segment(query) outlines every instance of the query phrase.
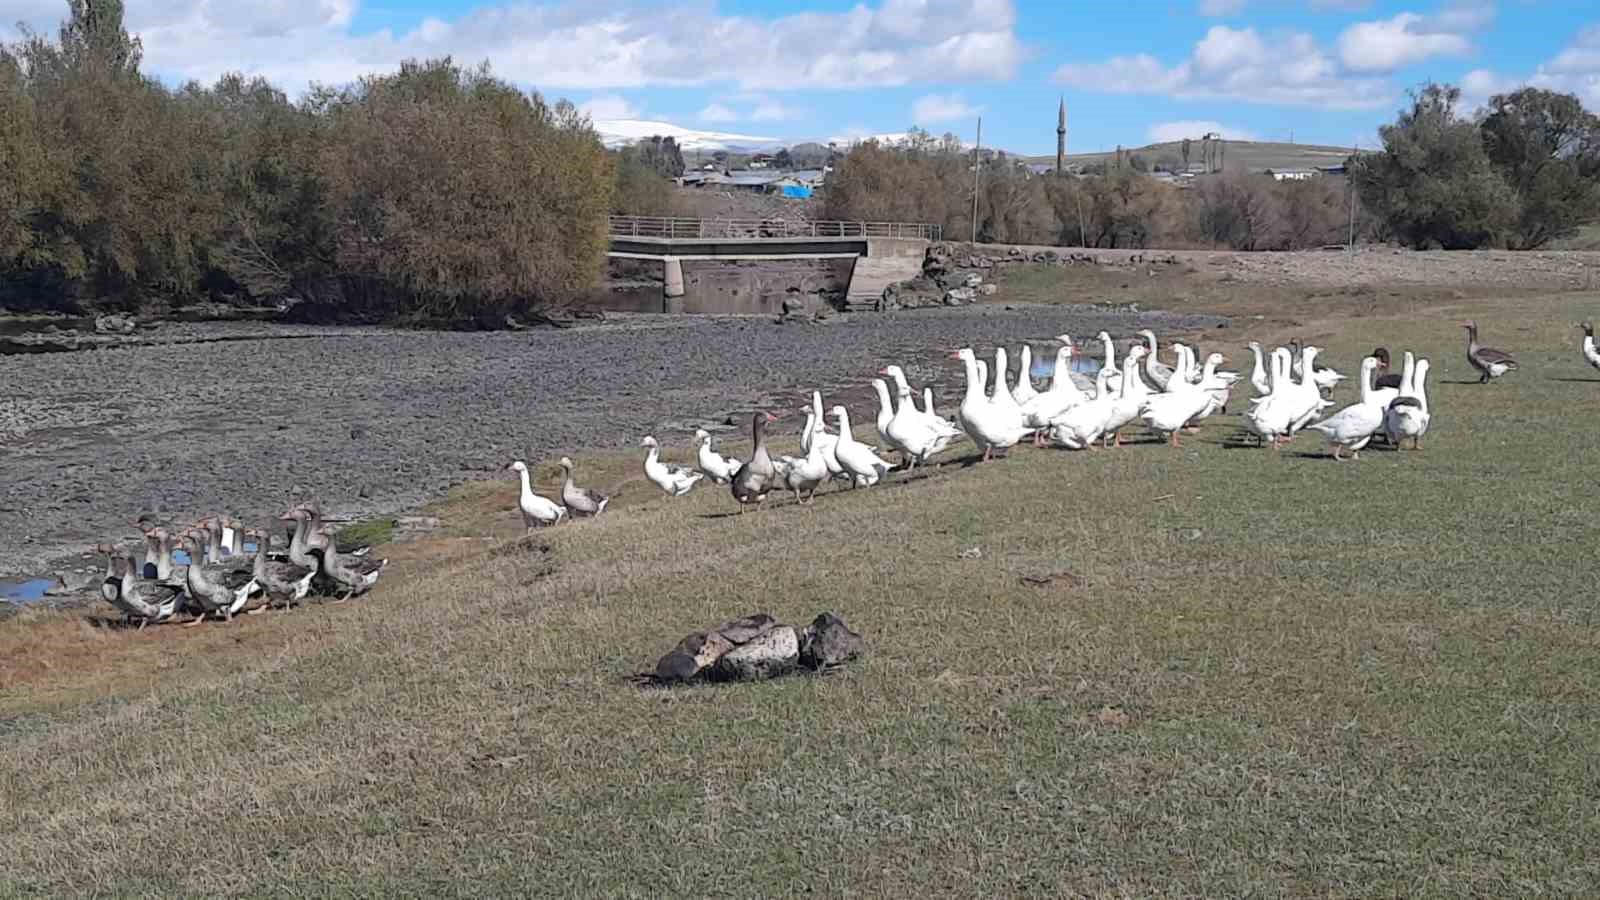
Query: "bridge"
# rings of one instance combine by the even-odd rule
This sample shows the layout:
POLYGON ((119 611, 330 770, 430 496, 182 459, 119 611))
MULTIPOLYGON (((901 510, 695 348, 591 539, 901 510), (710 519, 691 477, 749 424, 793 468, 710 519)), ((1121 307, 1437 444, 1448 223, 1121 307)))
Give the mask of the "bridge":
POLYGON ((876 300, 887 284, 915 276, 928 244, 941 238, 941 226, 923 223, 715 219, 664 217, 611 216, 608 222, 610 258, 662 263, 662 311, 703 312, 779 312, 785 296, 834 294, 857 306, 876 300))

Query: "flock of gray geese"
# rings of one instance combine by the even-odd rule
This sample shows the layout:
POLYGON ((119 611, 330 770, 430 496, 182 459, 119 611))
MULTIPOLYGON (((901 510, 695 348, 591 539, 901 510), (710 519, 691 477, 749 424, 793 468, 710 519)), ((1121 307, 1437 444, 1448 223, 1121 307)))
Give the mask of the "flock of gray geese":
POLYGON ((203 517, 186 528, 163 524, 147 516, 137 521, 145 543, 142 562, 124 548, 102 543, 95 550, 107 558, 106 574, 99 586, 100 596, 123 614, 125 624, 148 625, 186 619, 189 625, 293 606, 316 594, 342 601, 365 593, 376 583, 388 560, 368 558, 368 547, 340 550, 332 528, 323 522, 319 503, 314 500, 287 509, 278 519, 286 526, 287 549, 275 552, 271 525, 248 530, 238 519, 222 516, 203 517), (186 563, 175 559, 180 551, 187 556, 186 563))

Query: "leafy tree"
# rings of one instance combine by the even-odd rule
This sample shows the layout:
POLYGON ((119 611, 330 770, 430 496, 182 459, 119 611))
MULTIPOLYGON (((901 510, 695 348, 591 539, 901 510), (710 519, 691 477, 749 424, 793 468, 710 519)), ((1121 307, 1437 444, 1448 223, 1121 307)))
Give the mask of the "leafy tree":
POLYGON ((1477 126, 1454 114, 1460 91, 1455 87, 1431 84, 1412 94, 1412 108, 1402 111, 1395 123, 1380 128, 1384 151, 1352 157, 1348 165, 1364 203, 1384 219, 1398 240, 1417 248, 1471 249, 1496 244, 1516 221, 1516 197, 1491 165, 1477 126))
POLYGON ((1518 215, 1512 230, 1512 247, 1532 250, 1574 233, 1578 227, 1600 216, 1600 119, 1586 110, 1576 96, 1534 88, 1524 88, 1513 93, 1494 96, 1479 126, 1485 151, 1494 170, 1504 179, 1517 197, 1518 215))
POLYGON ((774 163, 775 167, 781 170, 789 170, 795 168, 793 158, 789 149, 786 147, 778 150, 774 157, 774 163))
POLYGON ((671 183, 653 168, 642 161, 635 147, 625 147, 614 155, 615 185, 611 208, 612 213, 622 215, 668 216, 672 214, 671 183))

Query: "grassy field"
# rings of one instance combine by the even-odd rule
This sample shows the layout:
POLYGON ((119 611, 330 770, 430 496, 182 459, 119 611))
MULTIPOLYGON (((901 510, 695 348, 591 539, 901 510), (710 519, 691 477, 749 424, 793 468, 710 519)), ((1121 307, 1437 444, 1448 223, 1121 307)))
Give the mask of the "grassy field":
MULTIPOLYGON (((1268 169, 1306 169, 1318 166, 1341 166, 1351 154, 1353 148, 1260 141, 1226 141, 1225 162, 1230 171, 1237 168, 1254 173, 1268 169)), ((1181 142, 1164 142, 1125 150, 1144 156, 1152 165, 1163 158, 1181 162, 1181 142)), ((1069 164, 1087 165, 1111 161, 1116 155, 1112 149, 1101 152, 1068 154, 1066 159, 1069 164)), ((1200 140, 1196 133, 1191 147, 1191 163, 1201 163, 1200 140)), ((1054 155, 1028 157, 1027 162, 1054 163, 1054 155)))
POLYGON ((466 487, 434 509, 446 527, 430 541, 389 547, 394 569, 370 598, 198 628, 113 632, 65 615, 28 616, 0 630, 0 825, 7 846, 0 893, 235 894, 1013 896, 1593 896, 1600 888, 1600 764, 1600 646, 1592 558, 1600 530, 1588 502, 1600 464, 1591 415, 1600 377, 1580 361, 1573 322, 1593 314, 1594 297, 1566 296, 1432 306, 1399 318, 1370 314, 1298 325, 1347 371, 1376 343, 1432 357, 1434 424, 1421 452, 1366 451, 1359 463, 1331 463, 1309 433, 1281 454, 1234 446, 1235 416, 1212 421, 1179 452, 1158 444, 1079 454, 1021 448, 993 464, 959 465, 740 516, 722 488, 668 501, 640 478, 637 458, 580 458, 580 481, 622 491, 608 515, 519 539, 512 480, 466 487), (685 633, 754 610, 802 624, 823 609, 840 614, 869 641, 870 655, 831 678, 650 691, 629 683, 685 633), (1475 315, 1488 342, 1518 354, 1524 369, 1496 386, 1466 384, 1461 316, 1475 315))

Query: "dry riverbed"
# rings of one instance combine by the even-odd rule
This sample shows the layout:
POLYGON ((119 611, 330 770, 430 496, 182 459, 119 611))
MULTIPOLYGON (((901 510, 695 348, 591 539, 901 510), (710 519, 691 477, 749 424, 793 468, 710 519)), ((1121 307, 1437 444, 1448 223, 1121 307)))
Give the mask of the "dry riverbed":
POLYGON ((294 499, 315 495, 334 513, 358 518, 412 509, 465 480, 492 477, 517 456, 540 461, 581 450, 632 447, 645 432, 655 432, 675 457, 687 461, 690 435, 697 426, 726 432, 730 418, 755 408, 797 409, 808 390, 848 387, 852 412, 865 419, 874 408, 866 387, 882 363, 899 361, 917 383, 933 382, 948 404, 960 387, 959 372, 941 358, 956 346, 1049 340, 1062 332, 1089 337, 1103 328, 1120 337, 1147 326, 1164 333, 1218 328, 1226 320, 1209 316, 1119 312, 1091 307, 991 306, 848 316, 822 324, 777 324, 769 317, 626 317, 580 328, 509 333, 450 333, 246 324, 159 326, 140 333, 138 343, 84 351, 0 356, 0 579, 67 573, 82 576, 93 568, 82 553, 97 541, 134 539, 133 521, 144 512, 181 521, 220 510, 256 521, 294 499))

